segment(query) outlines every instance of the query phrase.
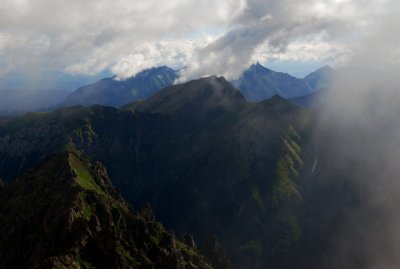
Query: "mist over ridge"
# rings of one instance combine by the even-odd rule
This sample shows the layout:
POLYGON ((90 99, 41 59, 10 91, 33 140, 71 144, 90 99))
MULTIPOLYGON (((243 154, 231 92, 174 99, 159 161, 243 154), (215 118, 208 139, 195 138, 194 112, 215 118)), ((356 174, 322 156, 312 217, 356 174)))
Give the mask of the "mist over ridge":
POLYGON ((363 41, 357 44, 357 53, 349 61, 348 66, 359 66, 350 73, 345 71, 338 74, 327 95, 326 102, 320 112, 317 131, 315 133, 319 155, 330 154, 328 159, 326 155, 319 160, 322 164, 329 159, 329 167, 322 165, 319 176, 346 182, 352 189, 352 201, 346 204, 346 211, 337 231, 336 237, 331 243, 332 252, 328 254, 324 264, 325 268, 398 268, 400 261, 397 254, 400 247, 398 207, 399 203, 400 172, 398 164, 400 149, 400 111, 399 64, 397 57, 400 40, 397 35, 393 35, 391 30, 394 25, 400 23, 395 11, 400 6, 393 2, 393 9, 387 12, 384 20, 379 21, 363 41))

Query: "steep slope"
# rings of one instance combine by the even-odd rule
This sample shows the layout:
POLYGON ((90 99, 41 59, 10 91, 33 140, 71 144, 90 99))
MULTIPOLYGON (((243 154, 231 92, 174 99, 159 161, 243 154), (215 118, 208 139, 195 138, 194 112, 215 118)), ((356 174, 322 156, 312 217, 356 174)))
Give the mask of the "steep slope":
MULTIPOLYGON (((189 130, 181 135, 186 138, 172 144, 170 150, 178 148, 180 155, 175 156, 172 168, 157 185, 147 185, 144 190, 145 195, 141 200, 150 201, 158 215, 169 225, 179 230, 191 230, 196 235, 202 237, 211 230, 216 234, 238 268, 263 268, 267 266, 284 266, 281 258, 275 265, 273 260, 277 257, 288 255, 300 237, 299 215, 297 209, 301 207, 302 196, 297 186, 296 177, 301 166, 301 148, 302 140, 299 135, 307 118, 307 114, 278 96, 259 104, 247 105, 235 113, 225 114, 224 120, 208 121, 209 126, 202 127, 203 133, 194 135, 189 130), (189 212, 196 212, 195 216, 189 212)), ((179 132, 187 130, 182 127, 179 132)), ((177 114, 177 122, 181 117, 177 114)))
POLYGON ((293 252, 302 236, 301 218, 302 196, 298 175, 303 163, 302 159, 304 142, 303 136, 307 128, 308 112, 277 96, 259 103, 247 103, 239 91, 222 78, 210 77, 164 89, 147 100, 128 105, 124 109, 96 106, 88 108, 72 107, 45 114, 32 114, 7 120, 0 125, 0 175, 7 181, 56 150, 67 148, 77 150, 91 160, 100 160, 108 170, 114 183, 129 202, 140 207, 150 203, 159 219, 168 227, 181 232, 188 232, 201 242, 211 234, 215 234, 223 247, 238 268, 292 268, 296 261, 293 252))
POLYGON ((256 101, 267 99, 275 95, 278 95, 285 98, 293 98, 309 94, 315 90, 312 86, 308 84, 306 80, 298 79, 287 74, 273 71, 258 63, 251 66, 246 70, 243 73, 239 79, 233 83, 243 94, 247 100, 256 101))
MULTIPOLYGON (((209 118, 206 122, 196 121, 190 114, 191 108, 195 111, 203 111, 194 105, 189 106, 183 110, 172 91, 174 87, 169 92, 165 89, 151 98, 133 107, 147 112, 159 107, 154 103, 161 104, 159 112, 173 118, 178 128, 170 135, 171 146, 167 150, 181 153, 174 158, 173 166, 164 177, 163 182, 145 187, 143 200, 151 202, 160 218, 173 227, 183 230, 191 229, 196 236, 211 230, 214 231, 239 268, 261 268, 274 263, 273 258, 288 255, 300 237, 299 210, 302 199, 296 178, 302 165, 301 154, 302 140, 301 135, 307 123, 308 113, 292 105, 278 95, 261 103, 250 104, 241 102, 232 109, 225 109, 222 115, 209 118), (169 218, 171 213, 175 215, 174 219, 169 218), (193 211, 197 212, 196 216, 190 215, 193 211), (154 102, 154 100, 163 100, 163 102, 154 102), (280 234, 274 238, 273 233, 280 234), (183 202, 175 203, 176 199, 183 202), (200 132, 196 127, 201 126, 200 132), (180 136, 185 139, 176 139, 180 136)), ((284 266, 280 258, 275 266, 284 266)), ((187 87, 185 91, 190 92, 194 87, 187 87)))
POLYGON ((157 148, 164 136, 165 130, 169 124, 168 120, 157 114, 153 114, 120 110, 110 107, 95 106, 87 108, 78 106, 60 109, 54 112, 44 113, 32 113, 14 118, 9 118, 0 128, 0 169, 3 179, 8 182, 34 165, 45 159, 48 155, 61 150, 72 150, 81 152, 91 160, 99 160, 106 166, 115 186, 121 189, 126 198, 130 201, 130 197, 135 195, 142 187, 146 178, 151 177, 157 178, 158 174, 157 169, 152 171, 151 167, 156 167, 164 163, 162 156, 167 158, 162 150, 157 148), (152 157, 159 154, 160 159, 152 157))
POLYGON ((125 80, 116 80, 115 77, 102 79, 94 83, 80 88, 68 95, 64 101, 59 106, 83 105, 87 106, 95 104, 114 106, 119 106, 127 103, 133 100, 145 98, 152 95, 160 89, 172 84, 177 77, 177 72, 174 70, 165 66, 151 68, 140 72, 134 76, 125 80))
POLYGON ((2 218, 0 220, 0 268, 209 268, 213 268, 205 257, 199 253, 195 245, 189 246, 175 238, 171 232, 167 232, 160 223, 155 221, 151 209, 146 209, 141 213, 133 213, 131 208, 125 203, 111 184, 103 167, 98 163, 93 165, 81 159, 73 153, 63 153, 51 157, 37 167, 18 179, 6 189, 6 194, 0 200, 0 210, 2 218))

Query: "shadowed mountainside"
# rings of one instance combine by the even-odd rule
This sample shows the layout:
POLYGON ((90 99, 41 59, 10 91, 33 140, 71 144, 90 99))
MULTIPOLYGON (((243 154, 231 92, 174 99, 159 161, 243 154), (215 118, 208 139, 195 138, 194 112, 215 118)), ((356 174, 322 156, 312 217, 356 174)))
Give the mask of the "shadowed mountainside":
MULTIPOLYGON (((214 267, 210 261, 201 254, 190 237, 185 237, 190 246, 175 238, 174 234, 165 230, 163 226, 155 220, 151 209, 147 207, 141 212, 135 213, 112 186, 104 167, 99 163, 91 164, 72 153, 61 153, 50 157, 37 167, 20 177, 6 188, 4 194, 0 199, 0 231, 2 235, 0 242, 0 268, 7 268, 199 268, 229 268, 228 263, 214 267)), ((219 257, 211 247, 208 251, 219 257)))
POLYGON ((146 98, 162 88, 173 84, 173 83, 178 76, 177 71, 174 70, 165 66, 162 66, 144 70, 132 77, 122 80, 118 80, 114 77, 110 78, 105 78, 94 83, 80 88, 68 95, 65 99, 59 106, 64 106, 82 105, 87 106, 95 104, 114 106, 119 106, 137 99, 142 99, 146 98))
POLYGON ((308 112, 277 96, 259 103, 248 103, 240 92, 223 78, 210 77, 163 89, 147 100, 130 104, 121 109, 100 106, 64 108, 50 113, 33 113, 2 121, 0 129, 0 176, 9 181, 53 152, 67 149, 93 161, 99 160, 107 168, 114 183, 121 190, 123 197, 136 206, 143 207, 147 202, 154 208, 157 218, 168 227, 180 232, 189 232, 202 245, 206 244, 203 240, 214 233, 237 268, 291 268, 296 262, 296 247, 302 239, 301 210, 303 199, 298 177, 303 165, 303 154, 308 153, 304 148, 309 116, 308 112))
POLYGON ((318 69, 307 76, 303 79, 296 78, 286 73, 276 72, 265 67, 258 63, 251 66, 246 70, 243 73, 239 79, 232 82, 243 94, 247 100, 254 101, 258 101, 270 98, 275 95, 278 95, 286 99, 296 98, 308 95, 314 92, 327 88, 330 84, 334 71, 328 66, 318 69))

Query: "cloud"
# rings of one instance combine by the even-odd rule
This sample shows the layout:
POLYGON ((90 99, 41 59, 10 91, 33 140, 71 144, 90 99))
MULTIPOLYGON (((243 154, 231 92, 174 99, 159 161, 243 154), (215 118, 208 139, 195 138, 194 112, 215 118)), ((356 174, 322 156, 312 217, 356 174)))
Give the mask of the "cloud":
POLYGON ((120 0, 111 1, 105 0, 24 0, 14 1, 6 0, 0 7, 0 74, 13 70, 31 72, 49 69, 64 70, 68 72, 93 75, 103 70, 111 70, 121 77, 131 76, 142 69, 156 65, 187 66, 183 74, 183 80, 210 74, 223 75, 230 79, 239 75, 242 70, 255 60, 285 59, 294 60, 308 60, 314 57, 332 62, 341 62, 350 53, 353 41, 363 35, 380 15, 386 4, 385 0, 368 1, 364 0, 306 0, 302 1, 288 0, 220 0, 216 1, 174 0, 167 1, 155 0, 138 1, 120 0))
POLYGON ((146 44, 136 49, 135 54, 130 54, 123 57, 113 66, 112 71, 121 78, 126 78, 141 70, 159 65, 164 65, 179 69, 186 65, 191 54, 199 44, 190 40, 175 40, 171 41, 163 41, 152 44, 146 44))
MULTIPOLYGON (((241 0, 233 1, 223 0, 216 3, 210 0, 202 1, 186 0, 156 1, 152 0, 138 1, 118 0, 114 1, 102 0, 75 1, 65 0, 21 0, 19 1, 6 1, 0 7, 0 57, 2 61, 0 68, 4 71, 13 69, 20 70, 25 68, 25 55, 30 55, 29 61, 36 62, 37 68, 64 69, 71 72, 78 72, 88 74, 94 74, 105 68, 124 71, 128 70, 119 65, 126 65, 127 59, 138 60, 134 55, 140 55, 144 62, 148 59, 154 64, 168 62, 165 58, 184 53, 187 49, 189 43, 195 41, 199 43, 203 43, 204 36, 186 38, 192 33, 208 27, 218 26, 223 28, 235 14, 241 10, 241 0)), ((139 71, 134 66, 142 67, 146 63, 131 62, 134 64, 129 69, 133 73, 139 71)), ((176 56, 177 60, 181 60, 180 56, 176 56)))
POLYGON ((261 58, 265 61, 278 58, 289 60, 300 60, 305 61, 318 57, 320 61, 339 62, 348 54, 352 40, 360 38, 373 21, 373 19, 381 9, 381 2, 377 1, 372 4, 365 1, 343 1, 333 0, 329 1, 311 0, 300 1, 290 0, 275 1, 255 0, 248 0, 245 10, 233 21, 228 31, 214 42, 196 52, 190 61, 189 66, 183 74, 182 80, 209 74, 223 75, 228 78, 234 78, 240 75, 244 68, 261 58))
POLYGON ((364 33, 362 38, 351 44, 353 52, 343 70, 337 77, 328 97, 327 102, 320 112, 319 131, 315 136, 321 139, 318 147, 327 149, 329 163, 321 173, 334 182, 345 183, 353 189, 343 188, 343 193, 350 193, 348 203, 337 199, 338 204, 344 204, 343 215, 338 223, 329 249, 326 249, 325 258, 322 268, 362 268, 371 269, 382 268, 389 269, 400 268, 400 259, 398 252, 400 245, 400 217, 398 212, 400 185, 399 177, 400 173, 398 162, 400 158, 400 111, 399 107, 400 99, 399 79, 400 61, 400 38, 396 33, 396 28, 400 23, 399 13, 400 3, 394 0, 383 3, 389 8, 379 11, 381 18, 369 27, 369 31, 364 33))

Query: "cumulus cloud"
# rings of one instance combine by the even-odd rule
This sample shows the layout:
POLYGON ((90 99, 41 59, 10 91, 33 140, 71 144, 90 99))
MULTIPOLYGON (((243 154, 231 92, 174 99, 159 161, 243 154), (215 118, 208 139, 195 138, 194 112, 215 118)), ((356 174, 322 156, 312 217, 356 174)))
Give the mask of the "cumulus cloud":
POLYGON ((218 26, 223 28, 236 13, 240 12, 242 0, 202 1, 186 0, 156 1, 152 0, 138 1, 118 0, 114 1, 102 0, 75 1, 65 0, 22 0, 20 1, 4 1, 0 7, 0 67, 3 72, 13 69, 20 70, 26 68, 25 61, 35 62, 36 68, 64 69, 70 72, 93 74, 107 68, 122 72, 128 71, 133 74, 146 65, 145 61, 149 60, 152 64, 173 63, 167 58, 176 59, 179 63, 187 52, 189 42, 203 43, 204 35, 189 36, 195 32, 208 27, 218 26), (130 58, 132 66, 127 69, 126 65, 130 58))
POLYGON ((199 45, 200 47, 202 43, 195 42, 190 40, 172 40, 168 41, 163 41, 152 44, 145 44, 135 50, 135 52, 124 56, 116 62, 112 69, 113 73, 118 74, 118 77, 122 78, 126 78, 139 71, 159 65, 165 65, 177 69, 179 69, 186 65, 191 54, 199 45))
POLYGON ((255 0, 247 0, 245 10, 233 21, 229 30, 221 37, 211 44, 198 50, 191 59, 189 66, 183 74, 183 79, 197 77, 208 73, 223 75, 229 78, 234 78, 240 75, 243 69, 253 62, 262 59, 266 61, 273 59, 308 60, 317 58, 329 62, 338 62, 343 61, 349 51, 352 40, 357 39, 363 36, 375 17, 379 15, 383 2, 378 0, 371 4, 367 1, 309 0, 302 1, 290 0, 275 1, 255 0))
POLYGON ((386 0, 369 1, 365 0, 306 0, 302 1, 288 0, 206 0, 202 1, 190 0, 172 0, 168 1, 154 0, 139 1, 119 0, 89 0, 85 1, 67 0, 21 0, 17 1, 5 0, 0 7, 0 74, 13 70, 39 71, 43 69, 62 70, 72 73, 93 75, 103 70, 111 70, 122 78, 130 76, 144 68, 165 64, 177 67, 187 66, 182 75, 182 79, 186 79, 213 74, 234 78, 252 62, 257 60, 268 61, 272 59, 307 60, 318 58, 330 62, 339 62, 349 56, 353 40, 363 35, 366 31, 379 17, 386 4, 386 0))

